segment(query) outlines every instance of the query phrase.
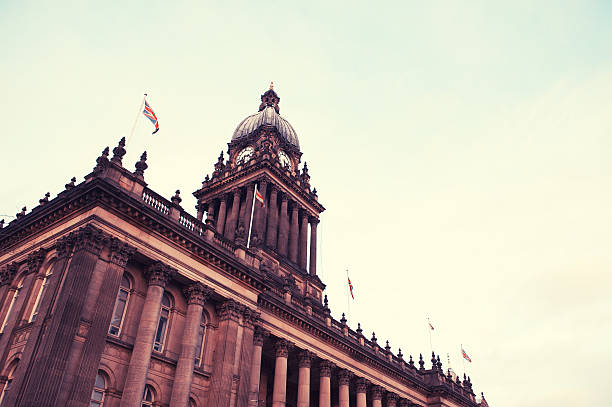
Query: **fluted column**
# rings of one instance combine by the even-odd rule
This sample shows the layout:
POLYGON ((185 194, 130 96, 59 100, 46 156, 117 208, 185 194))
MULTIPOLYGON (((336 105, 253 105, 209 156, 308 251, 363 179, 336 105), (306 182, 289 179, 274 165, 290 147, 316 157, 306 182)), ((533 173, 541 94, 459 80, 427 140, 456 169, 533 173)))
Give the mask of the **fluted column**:
POLYGON ((294 201, 291 212, 290 236, 289 253, 289 257, 292 262, 297 263, 298 253, 298 248, 299 226, 299 209, 298 204, 294 201))
POLYGON ((394 393, 390 392, 388 392, 386 396, 386 407, 396 407, 397 403, 398 395, 394 393))
POLYGON ((331 388, 330 384, 331 370, 334 365, 330 362, 325 360, 321 360, 319 369, 320 371, 320 378, 319 401, 319 407, 331 407, 331 388))
POLYGON ((253 230, 251 240, 252 245, 258 246, 264 243, 265 227, 266 227, 265 220, 265 216, 267 212, 269 212, 267 208, 273 203, 266 201, 266 193, 268 184, 266 180, 260 180, 258 183, 258 191, 264 199, 265 203, 264 202, 265 208, 260 205, 255 205, 254 214, 253 230))
POLYGON ((301 215, 301 223, 299 241, 299 267, 306 271, 307 263, 307 250, 308 228, 308 213, 304 210, 301 215))
POLYGON ((123 392, 120 407, 139 407, 141 403, 147 376, 152 350, 153 343, 159 320, 161 302, 165 287, 171 276, 173 274, 173 270, 158 261, 150 267, 147 274, 148 282, 148 287, 145 302, 141 314, 137 335, 135 341, 125 382, 123 388, 123 392))
POLYGON ((230 240, 234 240, 236 230, 239 211, 240 206, 241 192, 239 188, 238 188, 233 191, 233 198, 231 211, 229 216, 226 222, 224 235, 230 240))
POLYGON ((287 371, 288 347, 287 341, 283 339, 279 339, 275 344, 276 356, 274 376, 273 396, 272 407, 285 407, 286 397, 287 371))
POLYGON ((312 352, 306 351, 302 351, 299 356, 299 365, 298 384, 297 407, 310 407, 310 375, 311 363, 313 356, 312 352))
POLYGON ((248 407, 258 407, 260 376, 261 378, 261 361, 263 342, 268 333, 260 327, 256 327, 253 339, 253 352, 250 377, 250 384, 248 402, 248 407))
POLYGON ((356 407, 366 407, 366 394, 368 382, 363 378, 358 378, 356 382, 356 407))
POLYGON ((351 374, 347 369, 343 369, 338 372, 339 382, 339 407, 349 407, 349 385, 351 374))
POLYGON ((317 250, 317 225, 319 222, 318 218, 312 217, 310 219, 311 228, 310 245, 310 256, 309 271, 311 275, 316 275, 317 250))
POLYGON ((281 202, 280 221, 278 239, 277 249, 278 253, 285 256, 287 255, 288 235, 289 224, 287 211, 288 207, 288 196, 284 193, 281 202))
POLYGON ((382 407, 382 400, 381 402, 383 389, 379 386, 372 386, 371 392, 372 402, 372 407, 382 407))
POLYGON ((220 202, 218 218, 216 228, 218 233, 223 234, 225 229, 225 224, 227 208, 227 197, 223 194, 220 199, 220 202))
POLYGON ((188 299, 188 304, 186 318, 183 333, 181 337, 181 352, 177 364, 170 402, 170 407, 183 407, 188 405, 190 389, 193 377, 194 362, 197 345, 198 333, 201 323, 204 304, 212 293, 211 289, 198 282, 196 282, 183 291, 188 299))
POLYGON ((266 245, 272 249, 276 249, 278 220, 278 214, 277 197, 278 189, 272 184, 271 188, 269 210, 269 215, 268 219, 266 245))

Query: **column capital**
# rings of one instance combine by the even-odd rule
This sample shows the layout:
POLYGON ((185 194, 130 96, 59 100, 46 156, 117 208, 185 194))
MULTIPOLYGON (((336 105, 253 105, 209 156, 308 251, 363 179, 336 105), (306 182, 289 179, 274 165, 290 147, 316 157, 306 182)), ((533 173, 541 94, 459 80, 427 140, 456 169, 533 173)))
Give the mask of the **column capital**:
POLYGON ((339 385, 348 385, 353 374, 349 370, 345 369, 340 369, 338 372, 339 385))
POLYGON ((372 386, 372 399, 375 400, 380 400, 382 399, 382 395, 384 391, 384 390, 381 386, 377 385, 373 385, 375 386, 372 386))
POLYGON ((254 190, 255 185, 255 181, 250 181, 252 182, 247 183, 245 187, 247 191, 249 191, 253 192, 254 190))
POLYGON ((369 381, 364 378, 360 377, 359 376, 356 380, 356 392, 359 393, 365 393, 367 390, 369 383, 369 381))
POLYGON ((279 190, 278 186, 274 184, 270 184, 270 192, 276 194, 280 191, 279 190))
POLYGON ((74 232, 72 232, 69 236, 72 240, 74 245, 75 251, 81 250, 85 250, 97 256, 99 255, 104 247, 109 241, 109 236, 107 235, 99 229, 93 226, 88 224, 74 232))
POLYGON ((387 392, 386 395, 387 407, 396 407, 396 404, 398 399, 398 395, 395 393, 391 392, 387 392))
POLYGON ((136 253, 136 249, 130 245, 119 240, 119 239, 112 237, 109 248, 110 253, 110 261, 115 264, 119 265, 122 269, 125 267, 129 259, 136 253))
POLYGON ((149 286, 157 285, 165 288, 166 285, 171 279, 176 272, 176 270, 166 265, 160 261, 157 261, 151 265, 150 265, 146 273, 146 277, 148 281, 149 286))
POLYGON ((282 203, 285 203, 289 201, 289 197, 287 193, 282 193, 281 200, 282 203))
POLYGON ((263 328, 259 326, 256 326, 255 329, 253 338, 253 342, 254 346, 263 346, 263 341, 264 343, 265 338, 269 336, 269 331, 268 331, 263 328))
POLYGON ((304 350, 299 353, 299 367, 310 368, 312 360, 315 356, 313 353, 307 350, 304 350))
POLYGON ((222 321, 226 320, 239 321, 241 315, 245 306, 231 299, 225 301, 217 306, 217 312, 219 320, 222 321))
POLYGON ((309 223, 314 226, 315 225, 317 225, 320 221, 317 217, 313 216, 309 216, 309 223))
POLYGON ((194 304, 203 306, 213 293, 214 291, 209 287, 199 282, 195 282, 190 285, 183 290, 184 295, 188 300, 188 304, 194 304))
POLYGON ((292 345, 291 343, 284 339, 280 338, 275 342, 274 346, 276 353, 276 357, 282 357, 287 358, 288 356, 288 352, 292 345))
POLYGON ((27 267, 28 273, 34 273, 38 272, 46 256, 46 250, 40 249, 35 251, 28 255, 27 260, 27 267))
POLYGON ((408 407, 412 404, 409 400, 402 398, 400 399, 399 400, 399 406, 402 407, 408 407))
POLYGON ((241 191, 242 193, 241 189, 243 188, 239 187, 234 188, 231 192, 232 192, 234 197, 240 197, 241 191))
POLYGON ((260 313, 250 308, 245 306, 245 307, 242 313, 242 318, 244 328, 253 329, 255 325, 258 321, 260 316, 260 313))
POLYGON ((18 267, 16 263, 11 263, 1 270, 0 271, 0 286, 11 283, 17 273, 18 267))
MULTIPOLYGON (((264 178, 260 179, 256 181, 259 183, 260 188, 265 186, 268 185, 268 181, 264 178)), ((276 188, 275 187, 272 183, 272 188, 276 188)))
POLYGON ((319 365, 320 372, 320 376, 327 377, 331 377, 331 371, 335 366, 332 362, 325 360, 321 360, 320 364, 319 365))

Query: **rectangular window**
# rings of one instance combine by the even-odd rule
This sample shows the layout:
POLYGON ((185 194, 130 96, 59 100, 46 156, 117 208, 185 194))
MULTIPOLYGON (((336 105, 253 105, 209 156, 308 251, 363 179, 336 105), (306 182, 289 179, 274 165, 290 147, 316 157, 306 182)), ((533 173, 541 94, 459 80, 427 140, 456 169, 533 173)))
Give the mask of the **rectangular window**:
POLYGON ((201 362, 202 351, 204 334, 205 327, 201 324, 198 331, 198 336, 196 344, 195 362, 195 366, 200 366, 201 362))
POLYGON ((119 292, 116 302, 115 308, 109 330, 109 334, 117 336, 119 334, 126 305, 128 296, 128 292, 121 289, 119 292))
POLYGON ((162 309, 155 338, 154 349, 155 351, 160 352, 162 351, 164 343, 165 335, 167 327, 168 319, 168 309, 162 309))

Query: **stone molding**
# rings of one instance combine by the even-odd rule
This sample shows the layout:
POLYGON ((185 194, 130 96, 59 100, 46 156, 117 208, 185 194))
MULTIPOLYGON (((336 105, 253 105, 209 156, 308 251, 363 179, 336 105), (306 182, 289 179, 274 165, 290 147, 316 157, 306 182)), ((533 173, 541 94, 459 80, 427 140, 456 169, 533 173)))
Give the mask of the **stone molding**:
POLYGON ((208 300, 214 291, 209 287, 199 282, 195 282, 190 285, 183 290, 184 295, 188 300, 188 305, 194 304, 203 306, 208 300))
POLYGON ((155 285, 165 288, 168 282, 169 282, 176 272, 176 270, 166 265, 160 261, 151 264, 147 270, 146 275, 149 287, 155 285))

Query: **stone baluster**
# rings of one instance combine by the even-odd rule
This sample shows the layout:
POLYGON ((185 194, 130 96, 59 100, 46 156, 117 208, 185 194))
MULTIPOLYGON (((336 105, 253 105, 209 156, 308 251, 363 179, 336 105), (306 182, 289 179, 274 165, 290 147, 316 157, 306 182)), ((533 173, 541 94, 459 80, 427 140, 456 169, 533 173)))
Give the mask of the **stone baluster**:
POLYGON ((368 385, 368 381, 366 379, 362 378, 358 378, 356 381, 356 407, 366 407, 366 394, 368 385))
POLYGON ((280 223, 278 237, 277 249, 278 253, 284 256, 287 256, 288 236, 289 223, 287 210, 288 208, 288 197, 285 193, 283 195, 281 203, 280 219, 280 223))
POLYGON ((274 376, 273 393, 272 407, 285 407, 286 397, 287 373, 288 345, 287 341, 283 339, 279 339, 275 344, 276 356, 274 376))
POLYGON ((319 407, 331 407, 331 385, 330 387, 331 369, 333 368, 333 364, 330 361, 322 360, 319 367, 320 373, 319 405, 319 407))
POLYGON ((297 263, 298 251, 299 224, 299 207, 297 203, 298 202, 294 202, 292 207, 291 214, 291 218, 289 240, 289 258, 292 262, 297 263))
POLYGON ((269 208, 269 217, 268 219, 266 245, 273 249, 277 249, 277 239, 278 217, 277 195, 278 191, 276 187, 272 185, 271 188, 269 208))
POLYGON ((229 216, 226 222, 224 235, 230 240, 232 241, 234 240, 237 224, 239 213, 241 197, 241 192, 239 188, 236 188, 233 192, 233 198, 231 211, 229 216))
POLYGON ((311 228, 310 243, 310 256, 309 271, 311 275, 316 275, 317 250, 317 225, 319 222, 318 218, 312 217, 310 219, 311 228))
POLYGON ((218 233, 223 235, 225 229, 225 225, 227 210, 227 203, 228 197, 224 195, 222 195, 220 199, 219 211, 218 216, 216 227, 216 229, 218 233))
POLYGON ((256 327, 253 339, 253 350, 250 377, 250 386, 248 400, 248 407, 258 407, 259 392, 261 373, 261 359, 264 340, 269 333, 260 327, 256 327))
POLYGON ((184 293, 188 300, 188 304, 183 334, 181 337, 181 352, 177 363, 170 401, 170 407, 183 407, 187 405, 193 376, 195 353, 197 346, 198 333, 202 319, 203 307, 212 292, 210 288, 198 282, 195 282, 185 289, 184 293))
POLYGON ((161 303, 165 287, 174 272, 175 271, 160 262, 156 262, 147 271, 148 286, 146 298, 142 310, 137 335, 134 344, 126 378, 123 388, 123 392, 120 407, 139 407, 141 403, 147 377, 148 369, 151 357, 153 343, 159 320, 161 303))
POLYGON ((343 369, 338 372, 339 384, 339 407, 349 407, 349 387, 350 379, 352 375, 351 372, 345 369, 343 369))
POLYGON ((310 378, 311 362, 314 355, 310 352, 306 350, 300 353, 299 358, 298 388, 297 403, 297 407, 310 407, 310 378))
POLYGON ((299 267, 306 271, 308 254, 307 251, 308 227, 308 214, 304 209, 301 214, 301 222, 299 242, 299 267))

